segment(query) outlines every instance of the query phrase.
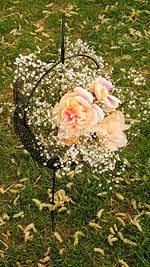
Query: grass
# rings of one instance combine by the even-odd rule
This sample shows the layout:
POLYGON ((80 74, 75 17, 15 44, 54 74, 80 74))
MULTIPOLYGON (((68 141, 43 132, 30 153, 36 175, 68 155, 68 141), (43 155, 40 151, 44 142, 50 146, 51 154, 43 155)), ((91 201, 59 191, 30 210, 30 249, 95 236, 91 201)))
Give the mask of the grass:
MULTIPOLYGON (((48 210, 39 211, 37 206, 32 202, 32 198, 36 198, 44 202, 48 202, 47 189, 51 187, 51 172, 45 168, 37 165, 24 150, 14 133, 8 109, 4 108, 4 112, 0 116, 0 187, 5 189, 12 187, 0 196, 0 216, 7 214, 10 220, 4 219, 5 224, 1 225, 0 240, 0 266, 8 267, 25 266, 31 267, 38 266, 39 259, 44 258, 44 254, 50 246, 50 258, 46 264, 40 266, 67 267, 117 267, 126 265, 118 261, 122 259, 131 267, 148 267, 150 262, 149 253, 149 213, 148 208, 149 190, 149 171, 150 167, 149 154, 149 126, 147 121, 140 126, 141 132, 140 136, 132 142, 128 148, 123 151, 123 156, 128 160, 130 165, 121 178, 119 185, 106 183, 106 176, 93 175, 88 171, 81 175, 62 179, 57 179, 56 190, 63 188, 67 194, 73 199, 74 203, 68 203, 67 208, 70 213, 64 212, 56 214, 56 229, 62 238, 64 243, 58 242, 51 232, 51 216, 48 210), (117 230, 115 235, 118 239, 113 246, 109 246, 108 239, 110 229, 115 223, 119 231, 123 227, 116 217, 118 212, 124 213, 125 225, 123 235, 131 241, 136 242, 137 246, 132 246, 125 243, 118 237, 117 230), (31 223, 35 224, 36 231, 32 240, 24 243, 24 236, 18 225, 25 227, 31 223), (89 221, 95 218, 99 209, 104 209, 102 216, 98 221, 103 228, 98 232, 89 226, 89 221), (76 231, 82 231, 85 236, 79 238, 78 246, 74 246, 74 235, 76 231), (135 217, 142 213, 138 220, 142 231, 135 225, 131 223, 135 217), (96 246, 104 249, 105 255, 93 252, 96 246), (13 214, 24 211, 24 218, 13 218, 13 214), (74 182, 73 188, 69 189, 65 186, 70 182, 74 182), (108 192, 102 196, 97 196, 98 192, 108 192), (15 187, 18 183, 23 185, 23 189, 15 187), (26 178, 26 182, 18 182, 21 178, 26 178), (15 206, 14 201, 18 195, 20 196, 15 206), (123 198, 117 197, 116 193, 122 194, 123 198), (19 191, 13 192, 14 187, 19 191), (63 254, 59 252, 63 247, 63 254), (111 185, 113 190, 108 190, 111 185)), ((68 1, 28 0, 21 1, 1 0, 0 5, 1 61, 0 102, 4 103, 10 101, 12 92, 11 85, 14 73, 14 67, 13 62, 19 53, 25 53, 34 52, 38 45, 42 48, 41 56, 44 60, 57 59, 57 51, 60 46, 60 22, 63 10, 67 16, 67 33, 73 41, 80 37, 95 47, 114 68, 114 79, 122 87, 120 68, 129 68, 134 67, 141 70, 147 80, 149 69, 149 61, 148 57, 149 45, 149 33, 148 28, 150 11, 147 0, 121 0, 117 2, 113 0, 72 0, 68 1)), ((134 87, 136 91, 146 98, 148 93, 148 86, 134 87)))

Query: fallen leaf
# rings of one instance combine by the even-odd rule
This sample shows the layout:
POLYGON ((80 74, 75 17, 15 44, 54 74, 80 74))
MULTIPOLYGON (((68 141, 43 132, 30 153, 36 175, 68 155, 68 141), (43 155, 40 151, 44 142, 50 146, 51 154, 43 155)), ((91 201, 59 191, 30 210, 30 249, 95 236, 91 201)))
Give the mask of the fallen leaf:
POLYGON ((50 38, 50 35, 46 33, 42 32, 42 36, 48 38, 50 38))
POLYGON ((119 193, 114 194, 116 195, 117 199, 123 201, 124 200, 124 196, 123 196, 119 193))
POLYGON ((121 223, 124 228, 126 225, 122 218, 118 217, 115 218, 121 223))
POLYGON ((21 217, 22 219, 24 216, 24 212, 22 211, 13 215, 13 218, 17 218, 21 217))
POLYGON ((37 232, 36 231, 35 227, 33 223, 29 224, 29 225, 25 227, 24 232, 25 233, 31 230, 33 230, 33 232, 37 232))
POLYGON ((3 112, 3 107, 0 107, 0 114, 4 113, 3 112))
POLYGON ((94 252, 101 254, 103 257, 105 254, 105 253, 103 249, 99 248, 94 248, 94 252))
POLYGON ((98 231, 103 228, 97 223, 93 222, 89 222, 89 226, 95 230, 98 231))
POLYGON ((111 246, 113 246, 113 242, 117 241, 118 239, 116 236, 115 238, 113 234, 109 234, 107 238, 108 244, 111 246))
POLYGON ((115 233, 115 232, 113 228, 114 227, 110 227, 109 229, 112 235, 116 234, 115 233))
POLYGON ((59 254, 62 255, 64 253, 65 249, 66 248, 62 248, 59 250, 59 254))
POLYGON ((98 195, 96 196, 100 196, 101 197, 102 196, 106 196, 107 194, 107 192, 101 192, 96 194, 98 195))
POLYGON ((18 199, 19 201, 20 195, 18 193, 18 196, 14 199, 13 204, 14 205, 16 206, 18 199))
POLYGON ((50 253, 51 249, 52 248, 48 247, 46 252, 44 253, 44 257, 48 256, 50 253))
POLYGON ((104 209, 100 209, 97 214, 96 216, 100 219, 100 216, 101 218, 103 211, 104 213, 104 209))
POLYGON ((71 189, 74 184, 73 182, 70 182, 66 184, 66 187, 69 189, 71 189))
POLYGON ((122 58, 124 60, 131 60, 132 58, 132 56, 130 55, 123 55, 122 58))
POLYGON ((39 209, 40 211, 41 209, 41 202, 37 199, 33 198, 32 200, 36 205, 39 209))
POLYGON ((140 224, 138 219, 136 217, 130 222, 134 225, 135 225, 140 232, 144 232, 143 231, 140 224))
POLYGON ((4 194, 5 190, 1 187, 0 188, 0 193, 3 194, 4 194))
POLYGON ((22 34, 22 33, 19 32, 18 29, 14 29, 9 33, 14 36, 18 36, 22 34))
POLYGON ((54 237, 61 243, 63 243, 63 241, 59 233, 58 232, 54 232, 54 237))
POLYGON ((121 263, 121 267, 129 267, 129 266, 124 260, 120 259, 119 262, 120 265, 121 263))
POLYGON ((51 3, 45 6, 48 8, 49 8, 55 5, 53 4, 55 3, 51 3))
POLYGON ((74 235, 74 240, 75 238, 74 242, 74 246, 78 245, 79 240, 79 236, 85 236, 83 232, 81 231, 76 231, 74 235))
POLYGON ((39 259, 40 264, 41 263, 45 263, 49 261, 50 259, 50 257, 48 256, 44 257, 43 259, 39 259))
POLYGON ((26 233, 25 231, 24 241, 27 242, 33 240, 33 234, 31 234, 28 230, 26 233))
POLYGON ((41 27, 34 31, 37 33, 39 33, 43 31, 44 29, 42 25, 41 27))

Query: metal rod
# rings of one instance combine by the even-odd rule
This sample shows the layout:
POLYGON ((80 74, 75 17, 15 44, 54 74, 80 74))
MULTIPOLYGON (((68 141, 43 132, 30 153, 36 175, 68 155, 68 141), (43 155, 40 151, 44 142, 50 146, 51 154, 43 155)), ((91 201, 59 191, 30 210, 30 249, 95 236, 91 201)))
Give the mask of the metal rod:
POLYGON ((64 64, 65 56, 65 43, 64 45, 65 41, 65 16, 63 13, 62 22, 62 34, 61 39, 62 37, 61 42, 61 60, 62 64, 64 64))
MULTIPOLYGON (((55 191, 55 183, 56 175, 56 171, 54 168, 53 170, 52 185, 52 205, 55 205, 55 199, 54 201, 55 191)), ((51 212, 52 226, 52 230, 54 233, 55 229, 55 215, 54 217, 55 213, 54 215, 55 211, 56 210, 52 210, 51 212)))
POLYGON ((52 182, 53 180, 52 187, 52 202, 53 206, 55 203, 54 199, 55 189, 55 181, 56 175, 56 171, 57 170, 53 169, 53 178, 52 182))

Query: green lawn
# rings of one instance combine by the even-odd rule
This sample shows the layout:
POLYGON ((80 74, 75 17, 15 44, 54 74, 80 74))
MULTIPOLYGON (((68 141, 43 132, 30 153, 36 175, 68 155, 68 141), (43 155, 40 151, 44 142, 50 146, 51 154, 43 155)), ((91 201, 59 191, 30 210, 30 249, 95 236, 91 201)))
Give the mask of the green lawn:
MULTIPOLYGON (((149 180, 150 168, 150 142, 147 100, 148 96, 149 53, 150 35, 149 19, 150 11, 149 0, 122 0, 118 1, 112 0, 58 0, 54 1, 42 0, 0 0, 0 39, 1 51, 0 56, 1 68, 0 91, 0 266, 13 267, 42 267, 46 266, 61 267, 150 267, 150 260, 149 217, 150 213, 149 192, 150 184, 149 180), (51 187, 52 173, 47 169, 37 165, 26 152, 17 138, 13 129, 11 118, 12 88, 12 82, 15 68, 14 63, 16 57, 21 53, 29 53, 37 50, 37 46, 41 48, 41 56, 43 60, 58 59, 57 52, 60 46, 60 36, 62 11, 66 13, 66 33, 72 41, 80 38, 89 43, 114 68, 112 76, 118 87, 132 88, 137 102, 137 108, 133 113, 133 120, 140 119, 141 123, 136 124, 134 130, 137 134, 139 129, 141 134, 131 139, 128 146, 122 152, 122 156, 127 162, 127 169, 120 176, 115 171, 113 179, 109 181, 107 175, 94 175, 88 170, 80 175, 70 176, 61 179, 57 177, 56 190, 64 189, 66 193, 73 201, 65 204, 66 210, 56 213, 56 231, 60 236, 62 240, 53 235, 51 228, 51 212, 47 209, 39 210, 38 206, 32 201, 33 197, 44 203, 49 203, 47 191, 51 187), (128 77, 131 68, 134 68, 141 73, 145 80, 145 84, 137 85, 130 78, 125 81, 123 73, 128 77), (29 232, 33 235, 30 241, 25 242, 24 228, 32 223, 37 231, 32 228, 29 232), (74 244, 76 231, 81 231, 78 236, 78 244, 74 244), (99 230, 89 223, 94 222, 101 226, 99 230), (96 215, 101 208, 103 212, 99 219, 96 215), (96 252, 93 248, 101 248, 100 252, 96 252), (113 236, 114 243, 110 240, 113 236), (39 260, 44 259, 45 263, 39 260), (14 216, 17 213, 19 217, 14 216)), ((124 108, 128 112, 130 108, 127 101, 124 108)))

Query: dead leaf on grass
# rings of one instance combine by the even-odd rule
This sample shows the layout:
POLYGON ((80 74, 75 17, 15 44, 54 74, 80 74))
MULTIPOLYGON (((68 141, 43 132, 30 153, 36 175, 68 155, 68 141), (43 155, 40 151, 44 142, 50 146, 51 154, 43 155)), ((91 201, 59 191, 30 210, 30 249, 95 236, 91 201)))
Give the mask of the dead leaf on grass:
POLYGON ((15 28, 16 29, 13 29, 10 33, 10 35, 12 35, 16 37, 16 36, 20 36, 22 34, 19 30, 15 28))
POLYGON ((59 233, 58 232, 54 232, 54 236, 59 243, 63 243, 63 241, 59 233))
POLYGON ((36 232, 36 229, 33 223, 31 223, 28 225, 24 228, 23 229, 22 225, 18 225, 18 228, 23 232, 24 236, 24 241, 27 242, 32 240, 34 236, 33 234, 36 232))
POLYGON ((102 215, 102 214, 104 211, 104 209, 100 209, 97 214, 96 216, 100 219, 102 215))
POLYGON ((13 215, 13 218, 19 218, 19 217, 23 218, 24 217, 24 213, 25 212, 21 211, 20 212, 13 215))
POLYGON ((54 3, 51 3, 46 5, 47 8, 52 8, 50 7, 54 6, 54 3))
POLYGON ((75 238, 74 242, 74 246, 77 246, 79 241, 79 236, 85 236, 85 234, 81 231, 76 231, 74 235, 74 240, 75 238))
POLYGON ((98 231, 100 231, 102 228, 99 224, 92 221, 90 223, 89 221, 89 226, 95 230, 98 231))
POLYGON ((113 242, 115 242, 119 239, 116 237, 115 238, 113 234, 109 234, 107 238, 108 244, 111 246, 113 246, 113 242))
POLYGON ((119 263, 121 266, 122 267, 129 267, 129 266, 122 258, 121 260, 120 258, 119 263))
POLYGON ((124 200, 124 196, 119 193, 114 194, 116 195, 117 199, 123 201, 124 200))
POLYGON ((18 201, 20 197, 19 193, 18 196, 14 199, 13 204, 14 205, 16 206, 17 205, 17 201, 18 201))
POLYGON ((3 187, 0 187, 0 193, 3 194, 4 194, 5 191, 3 187))
POLYGON ((118 235, 119 237, 125 244, 133 246, 137 246, 137 243, 134 242, 126 238, 124 238, 123 234, 120 232, 118 232, 118 235))
POLYGON ((117 220, 121 223, 124 228, 126 225, 123 219, 119 217, 116 217, 117 220))
POLYGON ((50 258, 51 257, 47 256, 41 259, 39 259, 39 262, 43 264, 48 262, 50 259, 50 258))
POLYGON ((97 248, 94 248, 94 252, 101 254, 103 257, 105 255, 105 251, 103 249, 99 248, 95 247, 97 248))
POLYGON ((66 184, 66 187, 69 189, 71 189, 74 184, 73 182, 70 182, 66 184))

